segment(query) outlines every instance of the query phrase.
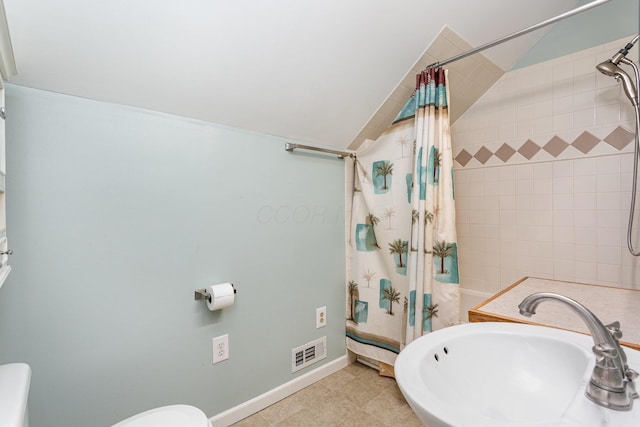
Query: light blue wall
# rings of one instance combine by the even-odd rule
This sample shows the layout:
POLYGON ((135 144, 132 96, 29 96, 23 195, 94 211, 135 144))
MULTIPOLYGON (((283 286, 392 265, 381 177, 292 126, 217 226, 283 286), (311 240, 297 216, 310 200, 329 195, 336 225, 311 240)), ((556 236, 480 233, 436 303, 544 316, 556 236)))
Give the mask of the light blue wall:
MULTIPOLYGON (((524 67, 552 59, 638 33, 639 29, 639 0, 613 0, 609 2, 590 10, 566 19, 555 24, 541 39, 538 43, 534 46, 514 65, 513 69, 524 67)), ((592 0, 582 0, 577 3, 576 7, 592 2, 592 0)), ((634 48, 638 50, 638 45, 634 48)))
MULTIPOLYGON (((8 225, 13 271, 0 292, 0 363, 22 361, 32 365, 31 420, 32 427, 106 426, 148 408, 179 402, 199 406, 209 417, 295 378, 290 372, 290 349, 326 334, 328 343, 328 362, 344 355, 345 275, 343 194, 344 162, 330 157, 284 152, 282 139, 140 110, 9 85, 7 91, 8 225), (195 288, 231 280, 239 290, 234 307, 211 313, 193 295, 195 288), (212 366, 212 336, 229 333, 231 359, 212 366), (315 307, 327 305, 328 327, 315 330, 315 307)), ((321 364, 297 372, 303 374, 321 364)))

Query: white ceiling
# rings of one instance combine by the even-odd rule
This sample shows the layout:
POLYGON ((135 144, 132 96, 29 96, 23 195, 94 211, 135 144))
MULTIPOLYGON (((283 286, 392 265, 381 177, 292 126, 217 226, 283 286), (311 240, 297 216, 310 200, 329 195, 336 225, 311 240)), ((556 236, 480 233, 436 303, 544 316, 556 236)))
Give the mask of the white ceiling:
MULTIPOLYGON (((18 71, 10 83, 167 113, 323 145, 346 147, 398 84, 444 26, 448 26, 474 47, 574 8, 578 0, 182 0, 4 0, 18 71)), ((508 70, 544 33, 539 31, 489 50, 485 55, 503 69, 508 70)))

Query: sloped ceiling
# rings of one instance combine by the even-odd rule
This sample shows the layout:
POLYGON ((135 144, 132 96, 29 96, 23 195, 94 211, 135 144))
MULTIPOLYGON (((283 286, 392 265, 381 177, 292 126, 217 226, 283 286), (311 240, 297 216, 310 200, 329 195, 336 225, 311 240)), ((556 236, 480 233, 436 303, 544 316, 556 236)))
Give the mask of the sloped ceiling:
MULTIPOLYGON (((434 64, 440 59, 449 58, 474 48, 449 28, 445 26, 428 48, 423 56, 419 58, 411 69, 347 147, 350 150, 356 150, 367 140, 375 141, 390 125, 415 91, 416 75, 425 69, 425 64, 434 64)), ((445 67, 448 71, 448 86, 455 89, 450 90, 448 102, 451 125, 474 103, 504 74, 505 71, 481 54, 476 54, 449 64, 445 67)))
MULTIPOLYGON (((446 0, 322 0, 237 0, 233 1, 211 0, 121 0, 99 1, 75 0, 4 0, 19 74, 9 79, 10 83, 167 113, 328 146, 347 147, 414 65, 445 25, 474 47, 571 9, 577 4, 577 0, 446 0)), ((487 57, 503 70, 509 69, 545 32, 539 31, 487 51, 487 57)))

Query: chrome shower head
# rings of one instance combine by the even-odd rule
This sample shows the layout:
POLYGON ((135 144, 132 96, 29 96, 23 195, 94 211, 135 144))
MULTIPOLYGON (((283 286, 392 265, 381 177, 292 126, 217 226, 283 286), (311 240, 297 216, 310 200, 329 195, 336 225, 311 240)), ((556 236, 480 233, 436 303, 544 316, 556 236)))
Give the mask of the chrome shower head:
POLYGON ((596 69, 605 75, 614 77, 617 81, 621 80, 626 95, 631 101, 632 105, 637 106, 638 104, 638 98, 636 89, 635 85, 628 74, 617 65, 610 60, 597 64, 596 69))
POLYGON ((610 59, 606 61, 601 63, 596 66, 596 69, 605 75, 614 77, 618 74, 626 74, 618 65, 614 64, 610 59))

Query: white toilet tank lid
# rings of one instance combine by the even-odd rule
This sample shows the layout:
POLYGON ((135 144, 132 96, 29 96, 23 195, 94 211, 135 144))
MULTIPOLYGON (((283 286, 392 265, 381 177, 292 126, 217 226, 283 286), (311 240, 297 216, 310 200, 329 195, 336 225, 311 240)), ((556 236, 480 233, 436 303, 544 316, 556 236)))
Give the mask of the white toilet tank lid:
POLYGON ((195 407, 187 405, 171 405, 149 410, 145 412, 135 415, 112 426, 113 427, 210 427, 210 424, 205 414, 199 409, 195 407))

